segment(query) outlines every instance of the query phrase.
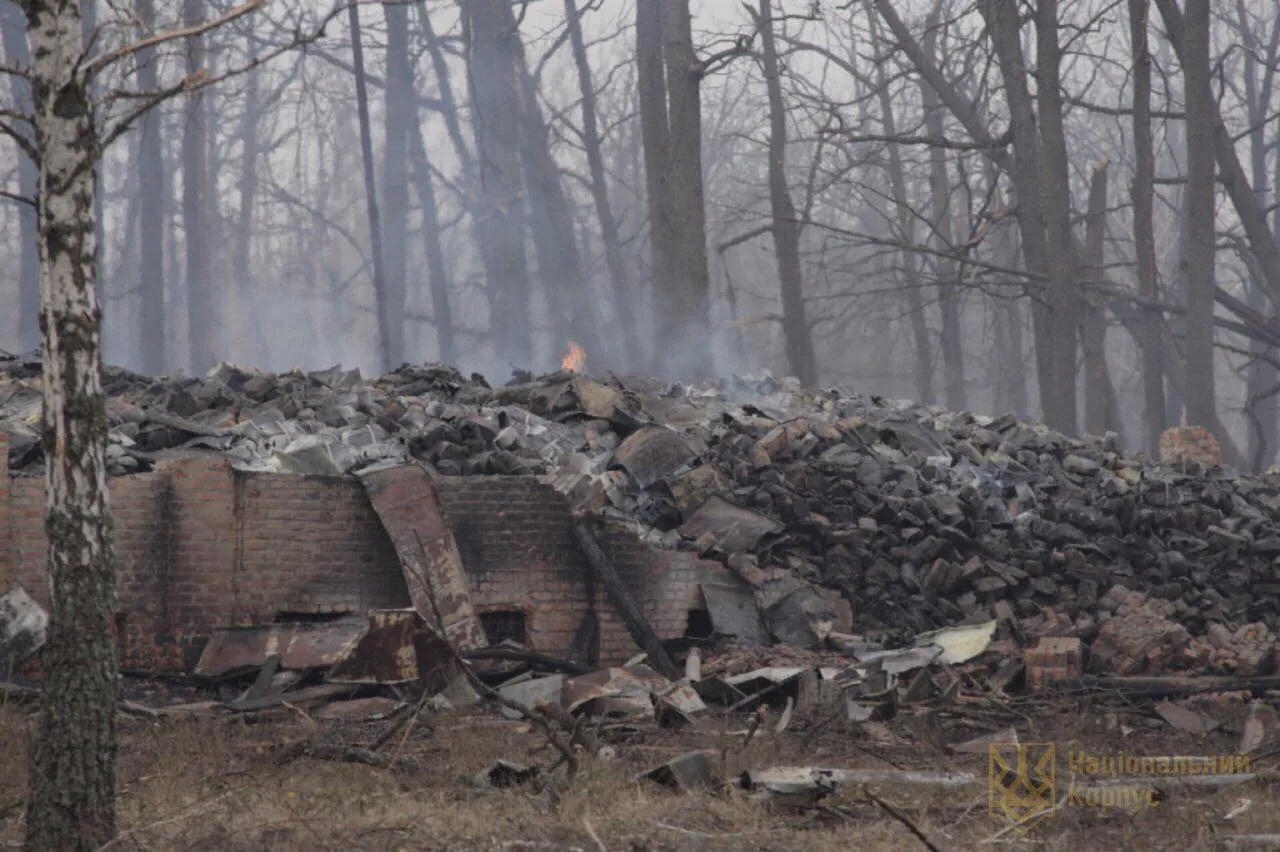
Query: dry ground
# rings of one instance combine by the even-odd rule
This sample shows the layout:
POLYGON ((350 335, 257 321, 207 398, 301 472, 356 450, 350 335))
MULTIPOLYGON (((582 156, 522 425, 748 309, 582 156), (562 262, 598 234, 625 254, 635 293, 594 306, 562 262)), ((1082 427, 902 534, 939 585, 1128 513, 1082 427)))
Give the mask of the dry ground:
MULTIPOLYGON (((547 765, 552 757, 540 736, 521 721, 509 721, 480 710, 444 713, 415 728, 407 741, 385 748, 399 757, 392 769, 306 758, 282 759, 281 744, 305 740, 316 723, 286 709, 279 718, 251 725, 241 720, 122 720, 119 796, 120 835, 113 850, 539 849, 628 850, 690 849, 869 850, 924 849, 908 830, 855 789, 844 790, 818 808, 796 812, 749 801, 741 789, 680 794, 634 777, 635 773, 689 748, 726 749, 725 770, 799 764, 868 768, 911 767, 986 772, 986 756, 947 754, 937 743, 966 734, 954 714, 896 720, 890 728, 856 733, 831 721, 801 720, 783 734, 760 737, 743 753, 740 735, 650 732, 636 742, 617 744, 613 760, 584 760, 578 778, 561 790, 481 790, 471 779, 495 758, 547 765)), ((985 790, 952 794, 877 787, 874 794, 897 808, 941 850, 1027 845, 1046 850, 1227 848, 1233 835, 1280 833, 1276 784, 1270 780, 1195 795, 1177 790, 1153 810, 1101 814, 1073 808, 1047 818, 1024 835, 1007 832, 989 813, 985 790), (1246 812, 1228 822, 1223 816, 1245 797, 1253 802, 1246 812)), ((1147 709, 1074 703, 1013 710, 1030 714, 1017 726, 1024 741, 1083 742, 1089 749, 1136 754, 1213 754, 1233 752, 1237 737, 1229 731, 1199 739, 1160 728, 1147 709)), ((33 720, 31 706, 0 706, 0 845, 20 846, 27 747, 33 720)), ((324 730, 325 739, 356 743, 374 740, 380 729, 373 723, 324 730)), ((1253 767, 1268 774, 1276 760, 1263 754, 1253 767)))

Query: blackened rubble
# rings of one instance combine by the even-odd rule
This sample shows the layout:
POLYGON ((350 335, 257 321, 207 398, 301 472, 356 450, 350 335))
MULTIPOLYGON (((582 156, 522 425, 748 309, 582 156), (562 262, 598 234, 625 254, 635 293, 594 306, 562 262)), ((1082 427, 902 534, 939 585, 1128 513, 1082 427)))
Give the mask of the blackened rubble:
MULTIPOLYGON (((161 459, 196 453, 220 453, 240 469, 338 475, 417 459, 444 475, 540 476, 587 514, 631 528, 656 547, 692 549, 725 563, 757 593, 771 635, 821 642, 836 618, 812 587, 836 588, 853 607, 853 632, 892 639, 943 626, 997 619, 1021 637, 1076 635, 1090 644, 1123 606, 1107 595, 1117 584, 1159 604, 1162 615, 1212 644, 1252 622, 1280 629, 1280 477, 1246 477, 1192 460, 1169 466, 1118 451, 1112 438, 1079 441, 1007 414, 992 418, 838 390, 803 390, 793 379, 738 377, 696 387, 647 379, 595 379, 563 371, 492 388, 482 379, 439 364, 408 365, 374 380, 344 369, 271 374, 220 363, 204 378, 152 378, 108 368, 111 474, 146 471, 161 459)), ((9 434, 9 467, 18 476, 40 473, 38 359, 0 359, 0 429, 9 434)))

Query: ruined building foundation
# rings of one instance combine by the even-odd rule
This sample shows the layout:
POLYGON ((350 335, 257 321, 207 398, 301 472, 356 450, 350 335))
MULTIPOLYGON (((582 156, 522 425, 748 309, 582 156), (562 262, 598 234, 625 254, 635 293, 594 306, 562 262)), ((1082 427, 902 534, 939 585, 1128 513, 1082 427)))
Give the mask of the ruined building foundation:
MULTIPOLYGON (((190 670, 213 630, 410 606, 409 594, 394 549, 360 482, 353 477, 310 477, 236 471, 223 459, 203 457, 162 462, 155 471, 110 480, 119 596, 115 628, 123 667, 158 671, 190 670)), ((532 477, 441 477, 434 482, 469 578, 472 600, 492 641, 517 637, 544 654, 567 656, 580 623, 594 605, 600 624, 598 664, 620 663, 635 653, 635 644, 598 586, 589 595, 587 566, 571 535, 569 506, 562 495, 532 477)), ((609 528, 599 538, 661 639, 683 636, 692 613, 704 608, 699 584, 725 575, 727 569, 689 553, 654 550, 626 531, 609 528)), ((40 604, 48 605, 43 477, 0 476, 0 593, 14 583, 22 584, 40 604)), ((7 456, 5 437, 0 433, 0 460, 7 456)))

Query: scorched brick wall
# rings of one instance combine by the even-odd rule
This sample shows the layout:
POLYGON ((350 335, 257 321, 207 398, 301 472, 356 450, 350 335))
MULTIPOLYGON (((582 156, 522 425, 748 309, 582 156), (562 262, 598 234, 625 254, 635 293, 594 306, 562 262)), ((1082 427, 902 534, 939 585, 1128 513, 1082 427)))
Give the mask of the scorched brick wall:
MULTIPOLYGON (((564 498, 550 487, 530 477, 447 477, 436 482, 440 497, 470 578, 473 598, 479 612, 513 610, 524 613, 531 645, 549 653, 566 653, 581 622, 592 606, 586 579, 587 566, 570 533, 570 510, 564 498)), ((654 550, 625 530, 609 528, 599 540, 662 639, 683 635, 690 610, 702 607, 698 585, 700 576, 721 566, 697 560, 692 553, 654 550)), ((593 597, 600 624, 600 660, 607 663, 624 661, 637 650, 620 618, 604 598, 603 589, 595 588, 593 597)))
MULTIPOLYGON (((190 668, 214 629, 268 623, 282 613, 326 613, 409 606, 409 599, 395 553, 359 482, 350 478, 307 477, 236 472, 221 458, 192 458, 161 463, 154 472, 110 480, 111 504, 115 520, 119 607, 116 623, 124 666, 157 670, 190 668)), ((436 485, 470 577, 473 600, 480 612, 523 612, 531 645, 547 654, 566 654, 583 617, 591 609, 584 562, 569 533, 569 508, 561 495, 530 477, 441 478, 436 485)), ((652 550, 626 531, 610 529, 600 540, 662 638, 682 635, 689 610, 701 607, 699 578, 723 569, 687 554, 652 550)), ((0 476, 0 591, 16 582, 47 604, 43 478, 0 476)), ((600 588, 592 596, 600 621, 600 661, 620 662, 636 649, 600 588)), ((0 460, 7 455, 6 439, 0 433, 0 460)))

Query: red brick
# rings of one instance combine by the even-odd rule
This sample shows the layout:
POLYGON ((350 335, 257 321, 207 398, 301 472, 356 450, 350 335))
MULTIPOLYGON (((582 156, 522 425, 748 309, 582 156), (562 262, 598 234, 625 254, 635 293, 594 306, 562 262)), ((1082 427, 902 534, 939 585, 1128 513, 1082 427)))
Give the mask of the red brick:
POLYGON ((1055 637, 1040 638, 1037 646, 1024 652, 1028 688, 1037 689, 1058 682, 1077 679, 1083 674, 1083 643, 1079 638, 1055 637))

